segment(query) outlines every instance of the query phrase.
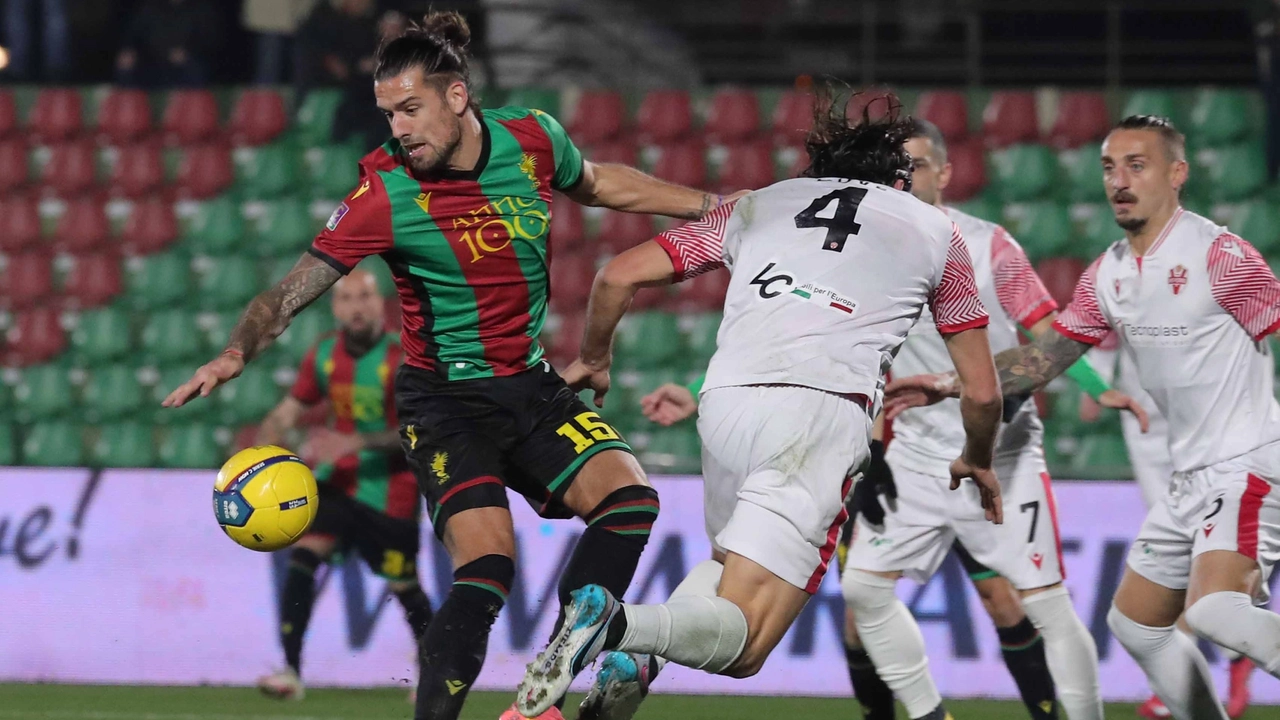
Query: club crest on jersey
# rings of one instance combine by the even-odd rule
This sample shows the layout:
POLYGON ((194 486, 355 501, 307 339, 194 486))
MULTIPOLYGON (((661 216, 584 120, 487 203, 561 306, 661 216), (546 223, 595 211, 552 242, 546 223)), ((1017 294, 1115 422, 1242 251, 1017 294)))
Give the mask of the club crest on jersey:
POLYGON ((1041 569, 1044 557, 1042 553, 1036 552, 1029 557, 1037 569, 1037 571, 1041 569))
POLYGON ((536 190, 541 186, 536 174, 537 164, 537 158, 532 154, 527 152, 522 154, 521 160, 519 164, 519 170, 531 181, 531 189, 536 190))
POLYGON ((1115 294, 1118 298, 1120 294, 1121 287, 1121 283, 1119 279, 1114 279, 1114 288, 1115 294))
POLYGON ((1183 265, 1179 264, 1169 271, 1168 282, 1174 295, 1178 295, 1187 282, 1188 271, 1183 265))
POLYGON ((336 231, 339 224, 348 212, 349 208, 346 202, 343 202, 334 210, 326 224, 326 228, 330 231, 336 231))

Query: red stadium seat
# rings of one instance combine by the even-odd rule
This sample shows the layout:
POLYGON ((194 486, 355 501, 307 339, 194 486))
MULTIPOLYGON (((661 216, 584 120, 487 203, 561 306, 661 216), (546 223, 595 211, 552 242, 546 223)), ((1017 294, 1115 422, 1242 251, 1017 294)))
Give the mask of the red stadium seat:
POLYGON ((162 197, 151 197, 135 203, 123 229, 120 241, 120 249, 127 255, 145 255, 161 251, 172 243, 178 236, 178 226, 172 204, 162 197))
POLYGON ((571 253, 557 256, 551 266, 551 299, 552 309, 557 313, 574 312, 580 310, 584 307, 589 296, 596 272, 595 257, 590 253, 571 253))
POLYGON ((256 89, 243 91, 237 99, 231 113, 229 128, 233 143, 240 145, 261 145, 271 141, 287 128, 289 121, 282 97, 272 90, 256 89))
POLYGON ((599 235, 594 245, 601 254, 618 254, 653 237, 655 233, 651 216, 640 214, 609 211, 602 222, 599 235))
POLYGON ((69 200, 65 211, 58 221, 55 233, 55 248, 60 251, 75 253, 82 253, 105 245, 109 242, 110 225, 102 203, 91 197, 79 197, 69 200))
POLYGON ((978 194, 987 184, 984 148, 979 141, 975 138, 952 143, 948 147, 948 159, 952 166, 952 174, 950 183, 944 191, 944 197, 950 202, 961 202, 978 194))
POLYGON ((49 160, 44 169, 41 180, 42 185, 46 191, 62 197, 72 197, 93 187, 96 180, 96 169, 95 148, 89 139, 81 139, 67 142, 53 147, 49 160))
POLYGON ((873 120, 877 120, 886 116, 893 107, 900 104, 900 100, 891 89, 881 86, 873 86, 859 91, 850 98, 846 107, 846 117, 851 123, 861 122, 864 117, 864 113, 873 120))
POLYGON ((388 333, 398 334, 401 330, 403 316, 401 303, 397 294, 384 299, 384 327, 388 333))
POLYGON ((85 309, 108 304, 123 291, 120 260, 114 253, 99 252, 75 256, 72 268, 64 284, 63 295, 66 306, 71 309, 85 309))
POLYGON ((1110 131, 1111 124, 1105 98, 1101 92, 1065 92, 1060 96, 1056 118, 1049 134, 1050 143, 1061 149, 1073 148, 1102 139, 1110 131))
POLYGON ((1077 281, 1086 268, 1084 261, 1069 257, 1056 257, 1043 260, 1036 265, 1036 270, 1047 289, 1061 308, 1065 308, 1070 303, 1077 281))
POLYGON ((553 200, 550 233, 550 237, 553 249, 557 254, 580 246, 585 238, 585 225, 583 215, 582 206, 568 199, 561 195, 557 195, 553 200))
POLYGON ((808 92, 798 91, 790 91, 781 96, 774 110, 772 122, 773 141, 775 145, 786 147, 800 147, 813 124, 814 95, 808 92))
POLYGON ((226 147, 216 144, 189 147, 185 152, 179 167, 176 182, 179 195, 186 198, 202 199, 214 196, 230 185, 233 179, 233 173, 230 152, 226 147))
POLYGON ((0 195, 4 195, 24 185, 29 181, 30 171, 28 161, 28 147, 21 137, 14 137, 6 140, 0 140, 0 195))
POLYGON ((16 103, 12 92, 5 90, 0 90, 0 138, 6 137, 17 132, 19 128, 18 125, 16 103))
POLYGON ((637 114, 637 129, 639 142, 649 144, 668 144, 688 137, 693 131, 693 116, 689 94, 682 90, 656 90, 648 92, 644 97, 637 114))
POLYGON ((618 140, 594 146, 586 152, 589 159, 596 163, 615 163, 633 166, 637 165, 637 150, 635 144, 626 140, 618 140))
POLYGON ((560 324, 552 336, 550 346, 553 350, 550 358, 553 365, 560 368, 564 367, 577 356, 585 329, 585 312, 576 312, 562 316, 560 324))
POLYGON ((689 143, 663 147, 653 171, 653 175, 669 182, 692 187, 705 187, 707 178, 707 172, 704 154, 700 146, 689 143))
POLYGON ((1000 148, 1019 143, 1035 143, 1039 141, 1040 133, 1034 93, 1023 91, 1002 91, 993 93, 983 113, 983 123, 984 139, 988 147, 1000 148))
POLYGON ((41 238, 41 223, 36 202, 30 197, 14 194, 8 196, 0 195, 0 252, 13 253, 37 245, 41 238))
POLYGON ((568 125, 568 131, 578 144, 589 146, 612 140, 620 136, 626 128, 626 120, 627 112, 623 98, 618 92, 603 90, 584 90, 581 95, 568 125))
POLYGON ((121 148, 110 178, 111 190, 113 194, 129 198, 140 198, 156 191, 164 182, 164 169, 160 147, 153 143, 143 143, 121 148))
POLYGON ((171 92, 163 114, 162 127, 168 143, 186 146, 211 140, 219 133, 219 118, 216 98, 211 90, 176 90, 171 92))
POLYGON ((4 337, 4 347, 0 357, 0 364, 20 367, 37 364, 48 360, 59 354, 65 348, 66 338, 56 310, 50 307, 38 307, 17 314, 14 322, 4 337))
POLYGON ((672 293, 663 305, 668 310, 684 313, 688 312, 721 311, 724 305, 724 301, 731 275, 726 271, 718 270, 703 274, 692 279, 675 284, 672 288, 672 293))
POLYGON ((968 134, 968 114, 967 101, 964 93, 956 91, 928 91, 921 94, 916 105, 915 116, 934 123, 948 142, 952 142, 965 138, 968 134))
POLYGON ((40 91, 29 115, 27 123, 33 139, 37 144, 48 144, 66 141, 79 133, 82 128, 82 105, 79 92, 69 88, 48 88, 40 91))
POLYGON ((113 89, 103 100, 98 110, 98 130, 108 143, 118 145, 131 143, 148 134, 152 126, 151 110, 145 91, 134 89, 113 89))
POLYGON ((12 310, 23 310, 35 306, 51 294, 53 290, 52 258, 47 254, 38 252, 26 252, 21 254, 9 256, 0 274, 0 307, 12 310))
POLYGON ((718 188, 720 192, 727 194, 744 189, 760 189, 775 182, 775 170, 771 146, 763 141, 757 141, 749 144, 731 147, 724 163, 720 169, 718 188))
POLYGON ((733 144, 745 141, 756 135, 760 129, 759 105, 755 94, 749 90, 725 88, 716 92, 713 97, 705 128, 708 141, 714 144, 733 144))

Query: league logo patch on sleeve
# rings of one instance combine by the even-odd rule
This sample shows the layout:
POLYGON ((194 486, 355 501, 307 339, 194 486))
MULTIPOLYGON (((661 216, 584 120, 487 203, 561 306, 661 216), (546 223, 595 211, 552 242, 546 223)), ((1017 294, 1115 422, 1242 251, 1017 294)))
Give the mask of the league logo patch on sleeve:
POLYGON ((335 231, 341 221, 349 211, 349 208, 345 201, 334 210, 326 224, 326 228, 330 231, 335 231))

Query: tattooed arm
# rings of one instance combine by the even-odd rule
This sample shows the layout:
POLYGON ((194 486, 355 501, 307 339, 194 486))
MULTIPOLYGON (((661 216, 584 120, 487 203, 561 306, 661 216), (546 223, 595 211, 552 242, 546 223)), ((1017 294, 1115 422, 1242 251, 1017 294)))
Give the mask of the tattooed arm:
POLYGON ((198 395, 205 398, 216 387, 238 376, 246 363, 261 353, 286 329, 294 316, 330 288, 342 275, 325 261, 309 253, 304 255, 284 279, 252 300, 232 332, 228 345, 216 358, 200 368, 191 379, 174 390, 161 404, 166 407, 179 407, 198 395))
POLYGON ((720 205, 747 193, 743 191, 725 197, 666 182, 627 165, 611 163, 599 163, 583 162, 582 180, 567 193, 571 199, 588 206, 603 207, 634 213, 653 214, 686 219, 699 219, 720 205))

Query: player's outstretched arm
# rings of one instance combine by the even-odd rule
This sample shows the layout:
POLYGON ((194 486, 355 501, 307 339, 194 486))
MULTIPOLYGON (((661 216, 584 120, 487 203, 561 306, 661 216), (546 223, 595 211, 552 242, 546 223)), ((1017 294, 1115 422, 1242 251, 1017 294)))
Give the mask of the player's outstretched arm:
POLYGON ((342 276, 337 270, 322 259, 308 253, 303 255, 290 272, 274 286, 255 297, 251 302, 232 331, 228 345, 217 357, 197 370, 191 379, 174 390, 161 404, 166 407, 180 407, 196 396, 205 397, 219 385, 237 377, 243 369, 245 364, 263 351, 287 328, 293 317, 330 288, 342 276))
POLYGON ((626 212, 661 215, 687 219, 700 219, 712 210, 749 192, 744 190, 729 196, 722 196, 666 182, 627 165, 584 162, 581 182, 567 193, 570 198, 584 205, 608 208, 626 212))
POLYGON ((1003 520, 999 483, 991 469, 995 441, 1002 414, 1002 396, 991 354, 986 327, 980 327, 944 335, 944 340, 960 381, 960 409, 966 436, 966 444, 961 457, 951 464, 952 489, 958 489, 963 478, 972 478, 978 486, 987 519, 998 524, 1003 520))

